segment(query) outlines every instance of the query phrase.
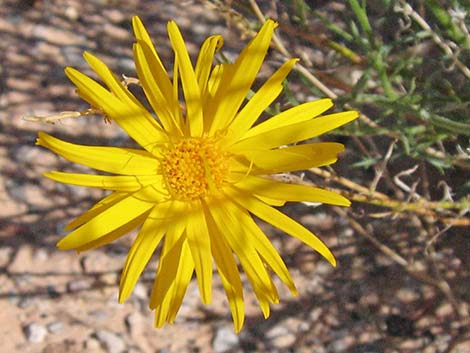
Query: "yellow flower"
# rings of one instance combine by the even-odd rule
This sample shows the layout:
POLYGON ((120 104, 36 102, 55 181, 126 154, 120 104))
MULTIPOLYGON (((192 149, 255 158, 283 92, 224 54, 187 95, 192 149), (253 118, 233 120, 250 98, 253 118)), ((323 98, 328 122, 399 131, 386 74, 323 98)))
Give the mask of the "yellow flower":
POLYGON ((243 290, 237 263, 241 265, 249 280, 265 317, 269 316, 271 303, 279 303, 279 297, 268 270, 271 270, 282 280, 295 296, 297 291, 285 264, 269 240, 253 219, 253 215, 307 244, 335 265, 334 256, 321 240, 304 227, 275 208, 289 201, 306 201, 345 206, 351 204, 343 197, 330 191, 308 186, 283 183, 268 175, 333 164, 344 147, 340 144, 323 142, 291 145, 312 138, 354 120, 359 115, 352 111, 317 117, 332 106, 331 100, 323 99, 298 105, 256 125, 256 120, 281 92, 283 82, 297 60, 288 60, 266 81, 246 104, 242 105, 266 55, 276 23, 269 19, 233 63, 212 66, 215 52, 223 45, 223 37, 216 35, 207 38, 201 47, 195 68, 191 63, 182 35, 174 22, 168 22, 168 34, 176 57, 171 80, 140 19, 134 16, 133 24, 136 40, 133 49, 139 81, 156 116, 152 115, 102 61, 88 53, 84 54, 85 59, 103 82, 105 87, 73 68, 66 68, 66 74, 77 87, 80 97, 124 129, 143 149, 76 145, 40 132, 37 142, 66 159, 113 175, 97 175, 51 172, 44 175, 58 182, 104 189, 113 191, 65 228, 72 231, 58 243, 58 248, 84 251, 109 243, 139 226, 140 230, 130 250, 121 276, 119 298, 120 303, 127 299, 156 248, 162 242, 162 248, 149 306, 155 310, 155 324, 158 328, 166 322, 173 323, 189 283, 195 271, 202 303, 211 302, 211 287, 214 262, 226 292, 236 331, 240 331, 244 321, 243 290), (180 86, 185 105, 180 104, 180 86))

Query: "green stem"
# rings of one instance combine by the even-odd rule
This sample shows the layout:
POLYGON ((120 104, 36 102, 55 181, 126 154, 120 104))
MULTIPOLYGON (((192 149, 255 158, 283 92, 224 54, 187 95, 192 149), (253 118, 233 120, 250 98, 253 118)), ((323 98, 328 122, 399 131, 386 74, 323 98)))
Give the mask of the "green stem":
POLYGON ((434 125, 455 133, 458 134, 470 135, 470 126, 469 124, 457 122, 437 114, 430 113, 422 108, 419 112, 422 119, 430 121, 434 125))
POLYGON ((338 26, 326 16, 317 11, 314 11, 314 15, 318 17, 325 25, 328 29, 345 40, 349 42, 352 42, 354 38, 351 34, 345 31, 341 28, 338 26))
POLYGON ((470 46, 469 40, 458 26, 452 20, 452 18, 447 11, 442 8, 436 0, 425 0, 425 5, 431 12, 434 16, 438 22, 445 30, 447 35, 454 41, 458 44, 468 47, 470 46))
POLYGON ((396 100, 399 96, 394 90, 387 73, 387 69, 386 64, 383 57, 380 53, 376 53, 372 61, 374 66, 378 73, 380 81, 384 90, 385 95, 392 100, 396 100))
POLYGON ((362 7, 357 0, 348 0, 349 4, 351 8, 355 14, 363 30, 367 36, 372 47, 375 47, 373 34, 371 25, 370 25, 365 7, 366 6, 362 7))

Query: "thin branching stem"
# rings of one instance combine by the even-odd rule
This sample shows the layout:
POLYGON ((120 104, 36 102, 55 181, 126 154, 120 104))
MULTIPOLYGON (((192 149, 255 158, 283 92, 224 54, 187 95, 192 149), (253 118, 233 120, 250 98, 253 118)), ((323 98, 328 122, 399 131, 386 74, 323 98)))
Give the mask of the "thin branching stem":
POLYGON ((444 52, 448 56, 452 59, 455 66, 470 80, 470 69, 466 66, 457 58, 457 54, 451 48, 436 32, 432 30, 431 26, 426 22, 424 18, 409 5, 407 1, 403 0, 399 0, 399 4, 396 10, 402 12, 406 16, 411 18, 424 30, 430 35, 432 39, 444 52))

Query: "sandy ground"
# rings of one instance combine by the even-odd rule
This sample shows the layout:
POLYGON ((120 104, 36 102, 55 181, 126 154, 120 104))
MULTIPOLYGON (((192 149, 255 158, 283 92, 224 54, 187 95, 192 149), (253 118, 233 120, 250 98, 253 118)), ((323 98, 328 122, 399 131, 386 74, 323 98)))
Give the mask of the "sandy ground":
MULTIPOLYGON (((54 245, 63 234, 62 227, 104 194, 100 191, 61 185, 42 178, 41 173, 53 169, 81 170, 33 144, 39 131, 48 131, 69 141, 102 145, 129 144, 126 135, 115 126, 97 118, 68 120, 54 126, 23 121, 23 115, 45 115, 61 111, 88 108, 76 96, 62 69, 68 65, 90 72, 80 54, 86 49, 97 54, 116 72, 134 76, 130 23, 131 15, 139 14, 148 27, 164 58, 171 58, 165 24, 170 18, 178 21, 193 53, 208 34, 220 33, 225 36, 228 56, 243 43, 237 31, 229 28, 220 16, 199 3, 188 1, 128 1, 125 6, 118 1, 104 0, 4 1, 0 5, 0 195, 2 208, 0 222, 0 352, 12 353, 108 352, 112 353, 197 352, 306 352, 322 353, 439 352, 470 353, 470 341, 451 341, 463 331, 461 323, 455 321, 450 305, 432 288, 410 277, 349 228, 346 222, 327 213, 327 207, 312 209, 301 205, 284 209, 316 232, 331 246, 339 260, 339 266, 334 269, 307 248, 270 228, 266 229, 291 270, 300 293, 299 298, 292 298, 286 289, 279 285, 282 303, 274 307, 271 319, 264 321, 247 284, 247 322, 239 337, 233 333, 230 315, 218 276, 214 280, 214 301, 207 307, 200 303, 197 286, 192 282, 175 325, 153 329, 153 316, 147 306, 156 261, 155 257, 129 300, 120 306, 117 301, 119 275, 134 234, 106 247, 79 255, 57 250, 54 245)), ((395 246, 412 248, 416 245, 406 238, 406 225, 397 225, 393 234, 385 234, 395 246)), ((449 254, 449 271, 460 269, 462 260, 449 254)))

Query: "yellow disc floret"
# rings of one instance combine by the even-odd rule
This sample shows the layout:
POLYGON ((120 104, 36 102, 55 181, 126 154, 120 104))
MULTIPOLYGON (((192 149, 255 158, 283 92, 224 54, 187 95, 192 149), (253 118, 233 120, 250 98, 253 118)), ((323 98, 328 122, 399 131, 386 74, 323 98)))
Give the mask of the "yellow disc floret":
POLYGON ((189 138, 181 140, 171 145, 164 154, 162 163, 164 175, 171 193, 175 198, 183 200, 193 200, 204 197, 210 193, 212 194, 220 190, 227 178, 229 171, 228 154, 223 152, 219 147, 214 139, 202 137, 203 138, 189 138))

